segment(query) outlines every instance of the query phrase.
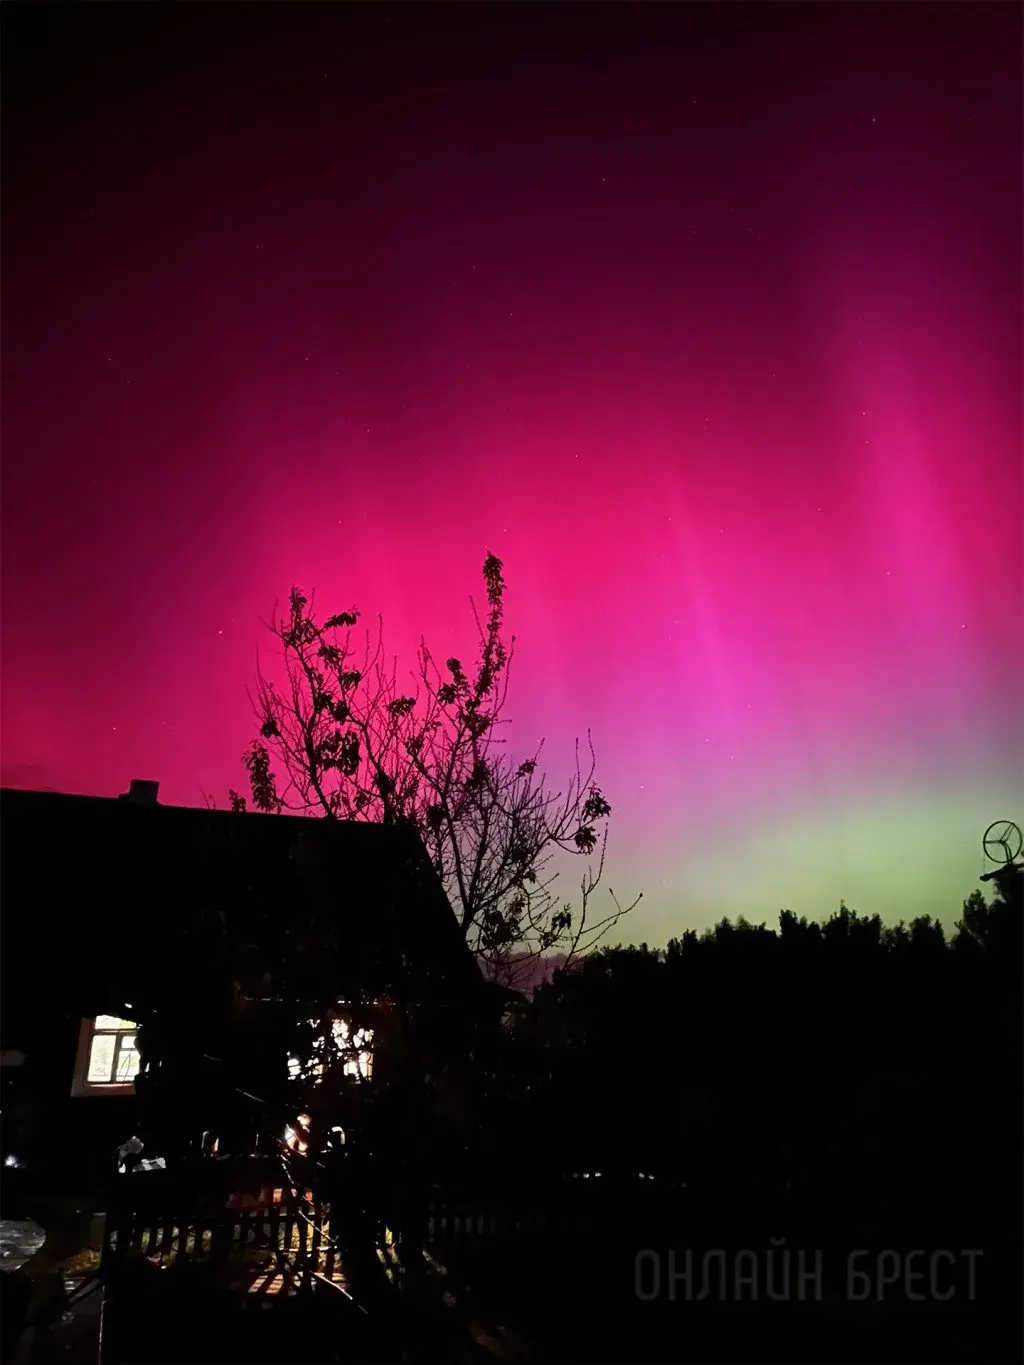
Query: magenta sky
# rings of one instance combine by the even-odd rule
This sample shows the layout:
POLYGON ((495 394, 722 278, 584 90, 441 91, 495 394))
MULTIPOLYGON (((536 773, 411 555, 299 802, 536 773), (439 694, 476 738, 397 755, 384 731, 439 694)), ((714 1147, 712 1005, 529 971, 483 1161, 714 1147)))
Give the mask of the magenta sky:
POLYGON ((440 650, 470 648, 469 594, 488 548, 505 559, 511 622, 520 637, 510 739, 526 750, 547 733, 555 758, 590 724, 614 809, 611 883, 646 894, 629 936, 657 941, 723 914, 828 913, 840 900, 893 919, 929 911, 951 920, 980 870, 980 831, 993 818, 1019 816, 1022 754, 1021 15, 1016 5, 312 7, 24 6, 4 14, 3 315, 3 783, 114 795, 134 776, 160 779, 163 799, 190 805, 239 783, 260 617, 298 580, 330 605, 383 611, 392 645, 406 651, 422 629, 440 650))

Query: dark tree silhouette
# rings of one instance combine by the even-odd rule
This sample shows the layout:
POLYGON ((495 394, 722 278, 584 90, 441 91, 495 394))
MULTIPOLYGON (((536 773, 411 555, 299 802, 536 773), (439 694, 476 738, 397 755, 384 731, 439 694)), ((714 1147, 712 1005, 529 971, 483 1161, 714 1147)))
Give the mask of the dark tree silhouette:
MULTIPOLYGON (((593 900, 603 869, 610 806, 594 780, 595 758, 589 738, 564 789, 555 790, 540 767, 541 750, 522 760, 511 757, 500 734, 515 638, 505 643, 503 564, 491 554, 482 566, 488 606, 483 621, 475 609, 480 651, 472 671, 452 656, 441 668, 423 640, 407 688, 395 660, 386 661, 381 625, 359 645, 354 635, 360 613, 354 609, 319 619, 311 599, 294 587, 286 615, 268 626, 281 648, 285 674, 280 684, 259 673, 254 700, 261 733, 244 757, 255 807, 263 811, 294 810, 338 819, 409 820, 417 827, 440 874, 469 945, 495 973, 515 978, 539 955, 555 949, 571 958, 588 952, 639 901, 623 908, 613 895, 610 913, 594 916, 593 900), (555 857, 562 852, 589 859, 575 907, 557 895, 555 857)), ((244 810, 244 799, 231 793, 234 808, 244 810)))
POLYGON ((702 934, 688 932, 660 952, 641 946, 604 948, 538 990, 515 1024, 520 1047, 533 1050, 538 1074, 510 1127, 512 1144, 543 1130, 567 1152, 606 1172, 678 1168, 707 1190, 746 1190, 745 1207, 773 1199, 783 1232, 799 1214, 883 1226, 896 1209, 909 1219, 958 1218, 977 1235, 1002 1227, 1020 1138, 1021 1000, 1021 915, 1009 896, 972 894, 951 937, 929 916, 891 927, 844 907, 819 925, 782 911, 777 929, 726 920, 702 934))

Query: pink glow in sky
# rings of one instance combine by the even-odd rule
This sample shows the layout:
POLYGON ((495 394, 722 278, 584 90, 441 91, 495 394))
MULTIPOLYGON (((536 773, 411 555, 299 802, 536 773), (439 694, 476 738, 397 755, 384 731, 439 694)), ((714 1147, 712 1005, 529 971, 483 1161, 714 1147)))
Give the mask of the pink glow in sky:
POLYGON ((590 725, 613 812, 610 882, 624 895, 645 890, 628 936, 655 942, 724 914, 828 913, 841 899, 892 920, 930 911, 950 921, 977 879, 983 826, 1021 811, 1024 544, 1021 405, 1021 16, 1018 6, 237 7, 21 7, 5 20, 3 252, 3 783, 114 795, 134 776, 159 779, 162 800, 192 805, 240 784, 260 621, 297 581, 328 605, 383 613, 391 646, 409 652, 422 630, 439 652, 471 649, 470 594, 488 549, 505 560, 510 623, 519 637, 509 739, 526 751, 547 734, 554 767, 590 725))

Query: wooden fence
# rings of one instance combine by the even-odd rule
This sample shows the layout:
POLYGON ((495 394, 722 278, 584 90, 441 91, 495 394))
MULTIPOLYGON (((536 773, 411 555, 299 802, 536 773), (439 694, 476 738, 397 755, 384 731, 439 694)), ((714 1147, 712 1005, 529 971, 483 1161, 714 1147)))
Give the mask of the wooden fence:
POLYGON ((390 1291, 380 1265, 345 1260, 330 1233, 329 1211, 309 1189, 290 1187, 278 1162, 223 1163, 209 1160, 181 1172, 158 1171, 123 1175, 108 1206, 100 1273, 103 1285, 100 1365, 178 1365, 182 1359, 216 1359, 222 1362, 334 1358, 332 1340, 358 1341, 358 1359, 396 1358, 385 1302, 390 1291), (249 1312, 274 1306, 275 1313, 249 1312))
POLYGON ((336 1250, 326 1233, 326 1211, 310 1189, 291 1190, 275 1162, 249 1163, 243 1181, 238 1179, 238 1164, 208 1161, 180 1176, 162 1170, 121 1176, 107 1210, 102 1265, 108 1274, 115 1274, 127 1259, 145 1259, 162 1266, 187 1262, 224 1266, 231 1260, 255 1251, 269 1254, 294 1286, 315 1273, 334 1274, 336 1250))
POLYGON ((653 1177, 604 1178, 601 1173, 584 1172, 519 1188, 485 1191, 469 1188, 435 1188, 430 1201, 427 1228, 427 1241, 436 1245, 504 1243, 528 1245, 540 1236, 570 1241, 586 1241, 616 1226, 638 1224, 653 1231, 676 1224, 685 1202, 685 1185, 666 1177, 657 1183, 653 1177))

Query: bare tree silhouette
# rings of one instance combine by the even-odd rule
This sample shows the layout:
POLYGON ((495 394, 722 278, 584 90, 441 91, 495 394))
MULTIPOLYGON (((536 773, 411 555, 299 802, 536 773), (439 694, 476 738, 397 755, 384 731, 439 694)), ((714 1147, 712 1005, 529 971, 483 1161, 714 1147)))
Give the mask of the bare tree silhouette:
MULTIPOLYGON (((412 822, 419 830, 445 886, 468 944, 496 977, 514 981, 538 955, 556 949, 570 959, 587 953, 641 898, 623 907, 612 893, 609 914, 594 914, 594 895, 603 874, 610 805, 594 780, 595 756, 589 734, 564 788, 556 791, 540 767, 543 746, 523 761, 511 756, 501 735, 515 636, 505 645, 503 565, 491 554, 482 566, 488 607, 483 620, 473 603, 480 651, 471 673, 453 656, 441 668, 422 639, 407 691, 396 661, 385 656, 381 621, 358 642, 354 636, 360 613, 354 608, 319 620, 312 597, 293 587, 287 613, 267 623, 282 649, 285 673, 279 685, 259 671, 253 700, 261 732, 244 757, 254 804, 259 810, 317 812, 329 818, 412 822), (575 906, 558 896, 555 857, 562 852, 588 859, 575 906)), ((246 800, 232 791, 232 806, 244 810, 246 800)))

